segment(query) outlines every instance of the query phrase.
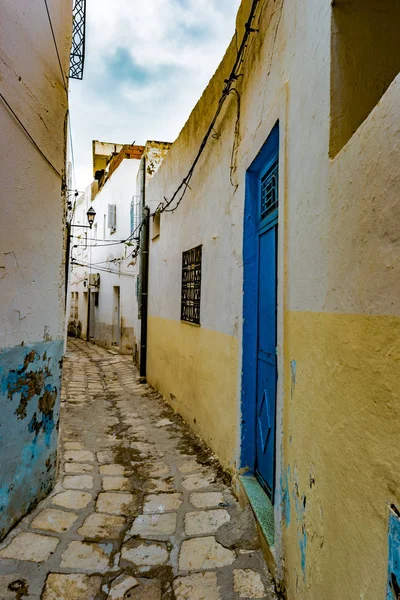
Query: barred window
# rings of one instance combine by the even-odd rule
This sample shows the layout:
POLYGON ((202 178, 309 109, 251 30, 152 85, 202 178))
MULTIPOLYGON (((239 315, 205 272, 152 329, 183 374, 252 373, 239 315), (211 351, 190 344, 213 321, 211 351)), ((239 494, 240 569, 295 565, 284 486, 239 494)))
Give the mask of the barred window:
POLYGON ((182 253, 182 277, 181 300, 181 320, 196 324, 200 324, 200 309, 201 287, 201 273, 202 251, 201 245, 182 253))
POLYGON ((264 175, 261 180, 261 219, 263 219, 278 207, 278 173, 279 167, 278 158, 276 158, 268 170, 264 175))

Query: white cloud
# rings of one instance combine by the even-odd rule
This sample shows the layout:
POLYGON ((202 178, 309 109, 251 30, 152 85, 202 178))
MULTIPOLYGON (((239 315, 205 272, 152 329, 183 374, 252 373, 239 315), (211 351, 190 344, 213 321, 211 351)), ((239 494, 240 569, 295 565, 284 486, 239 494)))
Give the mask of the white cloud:
POLYGON ((240 0, 87 0, 86 62, 83 81, 70 81, 70 104, 77 184, 81 190, 91 181, 91 140, 96 139, 125 143, 143 143, 148 139, 171 141, 175 139, 219 63, 234 32, 235 19, 240 0))

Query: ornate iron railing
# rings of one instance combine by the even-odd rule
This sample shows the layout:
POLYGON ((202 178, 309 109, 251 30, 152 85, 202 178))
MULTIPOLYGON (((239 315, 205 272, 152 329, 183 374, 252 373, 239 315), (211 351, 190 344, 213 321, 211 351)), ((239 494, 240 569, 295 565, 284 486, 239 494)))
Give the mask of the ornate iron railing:
POLYGON ((72 44, 70 58, 70 78, 82 80, 83 76, 85 53, 85 32, 86 10, 86 0, 74 0, 73 16, 72 44))

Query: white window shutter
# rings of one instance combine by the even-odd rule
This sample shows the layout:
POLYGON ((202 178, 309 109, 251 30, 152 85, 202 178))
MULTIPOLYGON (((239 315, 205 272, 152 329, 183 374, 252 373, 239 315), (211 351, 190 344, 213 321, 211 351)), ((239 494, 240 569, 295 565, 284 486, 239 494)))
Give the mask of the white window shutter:
POLYGON ((109 229, 114 230, 116 229, 116 206, 114 203, 113 205, 109 204, 108 207, 108 225, 109 229))

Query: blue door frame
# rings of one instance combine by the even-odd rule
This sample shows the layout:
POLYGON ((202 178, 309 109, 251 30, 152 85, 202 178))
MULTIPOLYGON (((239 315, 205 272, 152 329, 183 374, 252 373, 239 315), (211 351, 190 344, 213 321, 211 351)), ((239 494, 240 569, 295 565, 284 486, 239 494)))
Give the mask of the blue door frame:
POLYGON ((264 145, 246 173, 246 188, 244 218, 243 256, 244 262, 243 300, 242 392, 241 455, 241 468, 250 468, 250 473, 257 476, 273 502, 274 497, 275 449, 276 366, 276 268, 278 207, 267 212, 264 217, 260 214, 261 198, 261 180, 279 157, 279 123, 276 123, 264 145), (269 448, 260 442, 260 433, 263 428, 269 432, 265 435, 269 448), (267 387, 270 409, 265 411, 267 398, 263 399, 267 387), (272 254, 270 265, 265 260, 267 249, 272 254), (264 313, 268 315, 267 323, 262 322, 264 313), (260 457, 263 450, 269 455, 260 457), (264 418, 264 428, 259 420, 264 418), (265 257, 260 261, 260 255, 265 257))

